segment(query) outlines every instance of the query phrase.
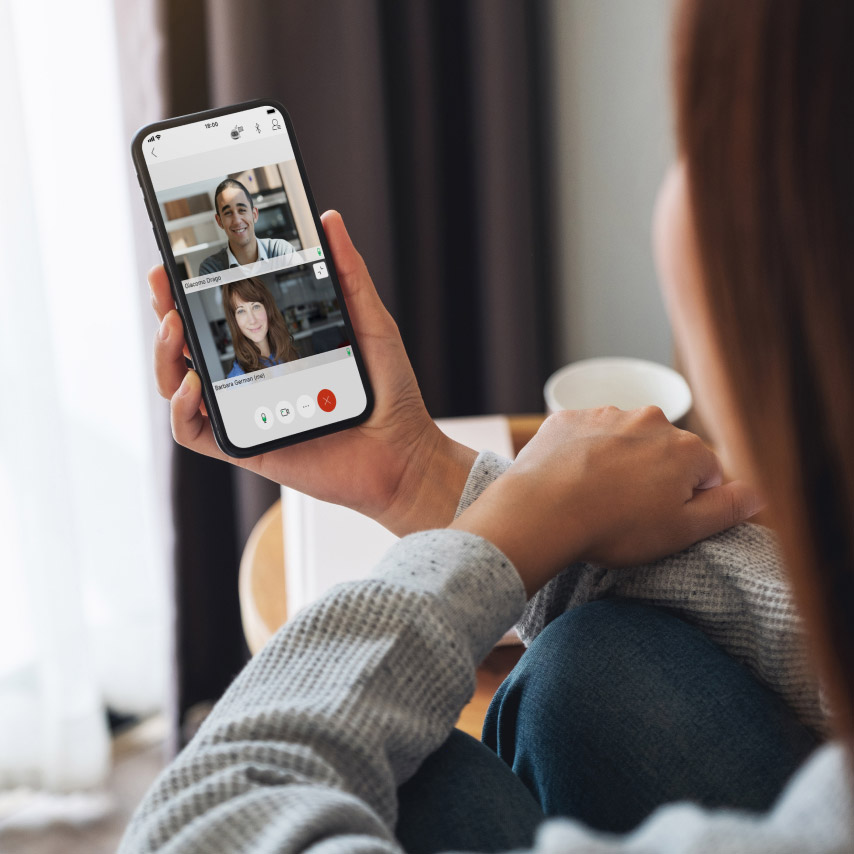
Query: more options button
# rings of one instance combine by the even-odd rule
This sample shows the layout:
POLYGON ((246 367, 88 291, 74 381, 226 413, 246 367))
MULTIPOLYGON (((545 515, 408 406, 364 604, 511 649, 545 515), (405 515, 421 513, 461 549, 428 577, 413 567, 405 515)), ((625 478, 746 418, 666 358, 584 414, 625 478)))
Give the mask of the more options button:
POLYGON ((298 413, 305 418, 309 418, 313 417, 316 411, 315 402, 313 398, 307 395, 302 395, 297 399, 296 408, 298 413))

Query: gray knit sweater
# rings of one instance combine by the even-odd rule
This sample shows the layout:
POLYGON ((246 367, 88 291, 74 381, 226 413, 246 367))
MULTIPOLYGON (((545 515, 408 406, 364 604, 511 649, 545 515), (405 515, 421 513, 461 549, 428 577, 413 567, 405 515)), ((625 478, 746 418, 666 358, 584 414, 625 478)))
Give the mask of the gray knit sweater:
MULTIPOLYGON (((500 551, 476 536, 449 530, 419 533, 404 538, 386 554, 372 579, 340 585, 286 624, 238 676, 190 744, 155 782, 128 827, 120 852, 323 852, 399 852, 394 836, 397 789, 448 736, 459 713, 474 691, 476 666, 508 627, 517 622, 526 642, 562 610, 601 595, 631 597, 673 608, 697 624, 792 705, 806 725, 822 728, 822 711, 803 656, 796 618, 770 536, 756 526, 742 525, 673 557, 642 568, 614 572, 581 565, 570 567, 526 605, 523 587, 514 568, 500 551)), ((628 837, 595 834, 574 821, 548 821, 540 828, 534 851, 538 854, 565 852, 692 852, 802 854, 854 851, 854 810, 843 747, 832 742, 819 749, 796 774, 770 814, 757 816, 677 804, 661 808, 628 837)), ((461 511, 510 464, 491 454, 481 454, 472 470, 459 506, 461 511)))

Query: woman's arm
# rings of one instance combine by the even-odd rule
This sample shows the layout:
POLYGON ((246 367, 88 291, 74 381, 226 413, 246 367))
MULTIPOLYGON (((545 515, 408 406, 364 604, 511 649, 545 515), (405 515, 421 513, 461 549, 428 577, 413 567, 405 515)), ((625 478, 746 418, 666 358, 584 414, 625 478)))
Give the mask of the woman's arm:
MULTIPOLYGON (((748 667, 758 680, 779 694, 804 724, 818 733, 827 734, 828 724, 815 673, 809 661, 801 626, 775 535, 764 526, 741 524, 703 540, 675 554, 631 569, 612 569, 588 563, 575 563, 560 573, 530 599, 516 629, 527 646, 547 624, 567 610, 596 599, 617 597, 636 600, 672 610, 704 631, 717 644, 748 667)), ((511 468, 512 462, 487 451, 479 455, 469 476, 456 513, 458 518, 494 481, 511 468)))
MULTIPOLYGON (((379 564, 379 578, 339 586, 284 626, 249 664, 218 703, 192 742, 156 782, 130 824, 120 852, 306 852, 398 852, 393 836, 397 789, 444 740, 473 691, 476 665, 524 608, 525 592, 541 584, 543 557, 527 555, 517 574, 507 555, 483 538, 460 529, 417 533, 400 541, 379 564)), ((793 808, 762 821, 676 806, 658 813, 632 837, 606 839, 571 823, 556 823, 539 836, 538 851, 700 851, 748 839, 743 851, 821 850, 839 837, 849 803, 836 775, 839 759, 832 754, 786 795, 793 808)), ((670 542, 670 492, 681 495, 710 461, 669 449, 658 475, 667 487, 654 490, 656 512, 645 511, 651 539, 670 542)), ((629 482, 648 465, 647 443, 666 451, 672 435, 663 444, 651 436, 641 443, 607 442, 629 482)), ((592 532, 569 525, 568 542, 595 543, 610 528, 614 514, 606 514, 592 532)), ((481 496, 500 517, 504 501, 523 483, 507 477, 510 490, 481 496)), ((559 499, 558 459, 544 485, 551 499, 559 499)), ((708 528, 715 517, 710 501, 692 511, 708 528)), ((574 482, 592 488, 597 473, 583 467, 574 482)), ((551 564, 567 550, 551 541, 543 544, 551 564)), ((562 508, 573 519, 584 518, 583 508, 573 503, 562 508)), ((515 506, 519 524, 531 524, 530 510, 515 506)), ((625 556, 633 549, 631 539, 610 544, 625 556)), ((456 521, 474 525, 483 517, 467 515, 474 505, 456 521)), ((635 510, 648 502, 648 495, 634 494, 635 510)), ((583 458, 590 437, 576 437, 583 458)), ((542 504, 540 515, 549 516, 548 504, 542 504)), ((520 468, 530 470, 531 455, 520 468)))
POLYGON ((505 557, 481 538, 460 532, 432 531, 403 538, 378 566, 378 578, 339 586, 285 625, 241 673, 211 713, 191 743, 157 781, 132 820, 120 850, 125 854, 133 852, 302 852, 335 841, 341 851, 397 851, 392 832, 396 816, 396 790, 448 736, 461 708, 473 694, 476 665, 520 614, 525 602, 521 581, 505 557))
MULTIPOLYGON (((144 852, 295 854, 302 852, 401 852, 392 834, 396 821, 396 790, 447 737, 461 709, 473 692, 476 665, 520 612, 524 603, 523 584, 506 557, 484 540, 463 532, 435 531, 412 535, 399 542, 381 562, 378 578, 337 587, 282 628, 233 683, 190 744, 156 782, 133 817, 120 848, 120 854, 144 852)), ((854 812, 846 786, 844 750, 828 747, 796 776, 774 811, 765 818, 727 812, 713 813, 688 804, 662 808, 631 835, 619 838, 595 833, 574 822, 559 821, 544 825, 535 845, 536 854, 673 852, 677 854, 737 850, 746 854, 843 851, 854 812)))

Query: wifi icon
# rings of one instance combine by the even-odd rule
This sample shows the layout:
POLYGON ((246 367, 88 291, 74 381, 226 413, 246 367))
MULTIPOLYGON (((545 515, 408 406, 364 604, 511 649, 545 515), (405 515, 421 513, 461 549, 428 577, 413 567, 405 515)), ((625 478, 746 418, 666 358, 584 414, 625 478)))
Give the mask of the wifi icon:
POLYGON ((156 134, 156 139, 160 140, 161 136, 160 134, 156 134))

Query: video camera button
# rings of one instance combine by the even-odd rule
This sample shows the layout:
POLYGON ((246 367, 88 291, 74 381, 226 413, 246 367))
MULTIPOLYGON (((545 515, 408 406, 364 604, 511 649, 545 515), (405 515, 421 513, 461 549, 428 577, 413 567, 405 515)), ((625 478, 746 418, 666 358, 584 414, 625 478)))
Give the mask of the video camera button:
POLYGON ((276 406, 276 416, 281 423, 286 424, 290 424, 295 419, 295 409, 292 403, 288 401, 280 401, 276 406))
POLYGON ((316 411, 315 402, 313 398, 307 395, 303 395, 298 398, 296 406, 298 412, 302 417, 307 418, 313 417, 316 411))

